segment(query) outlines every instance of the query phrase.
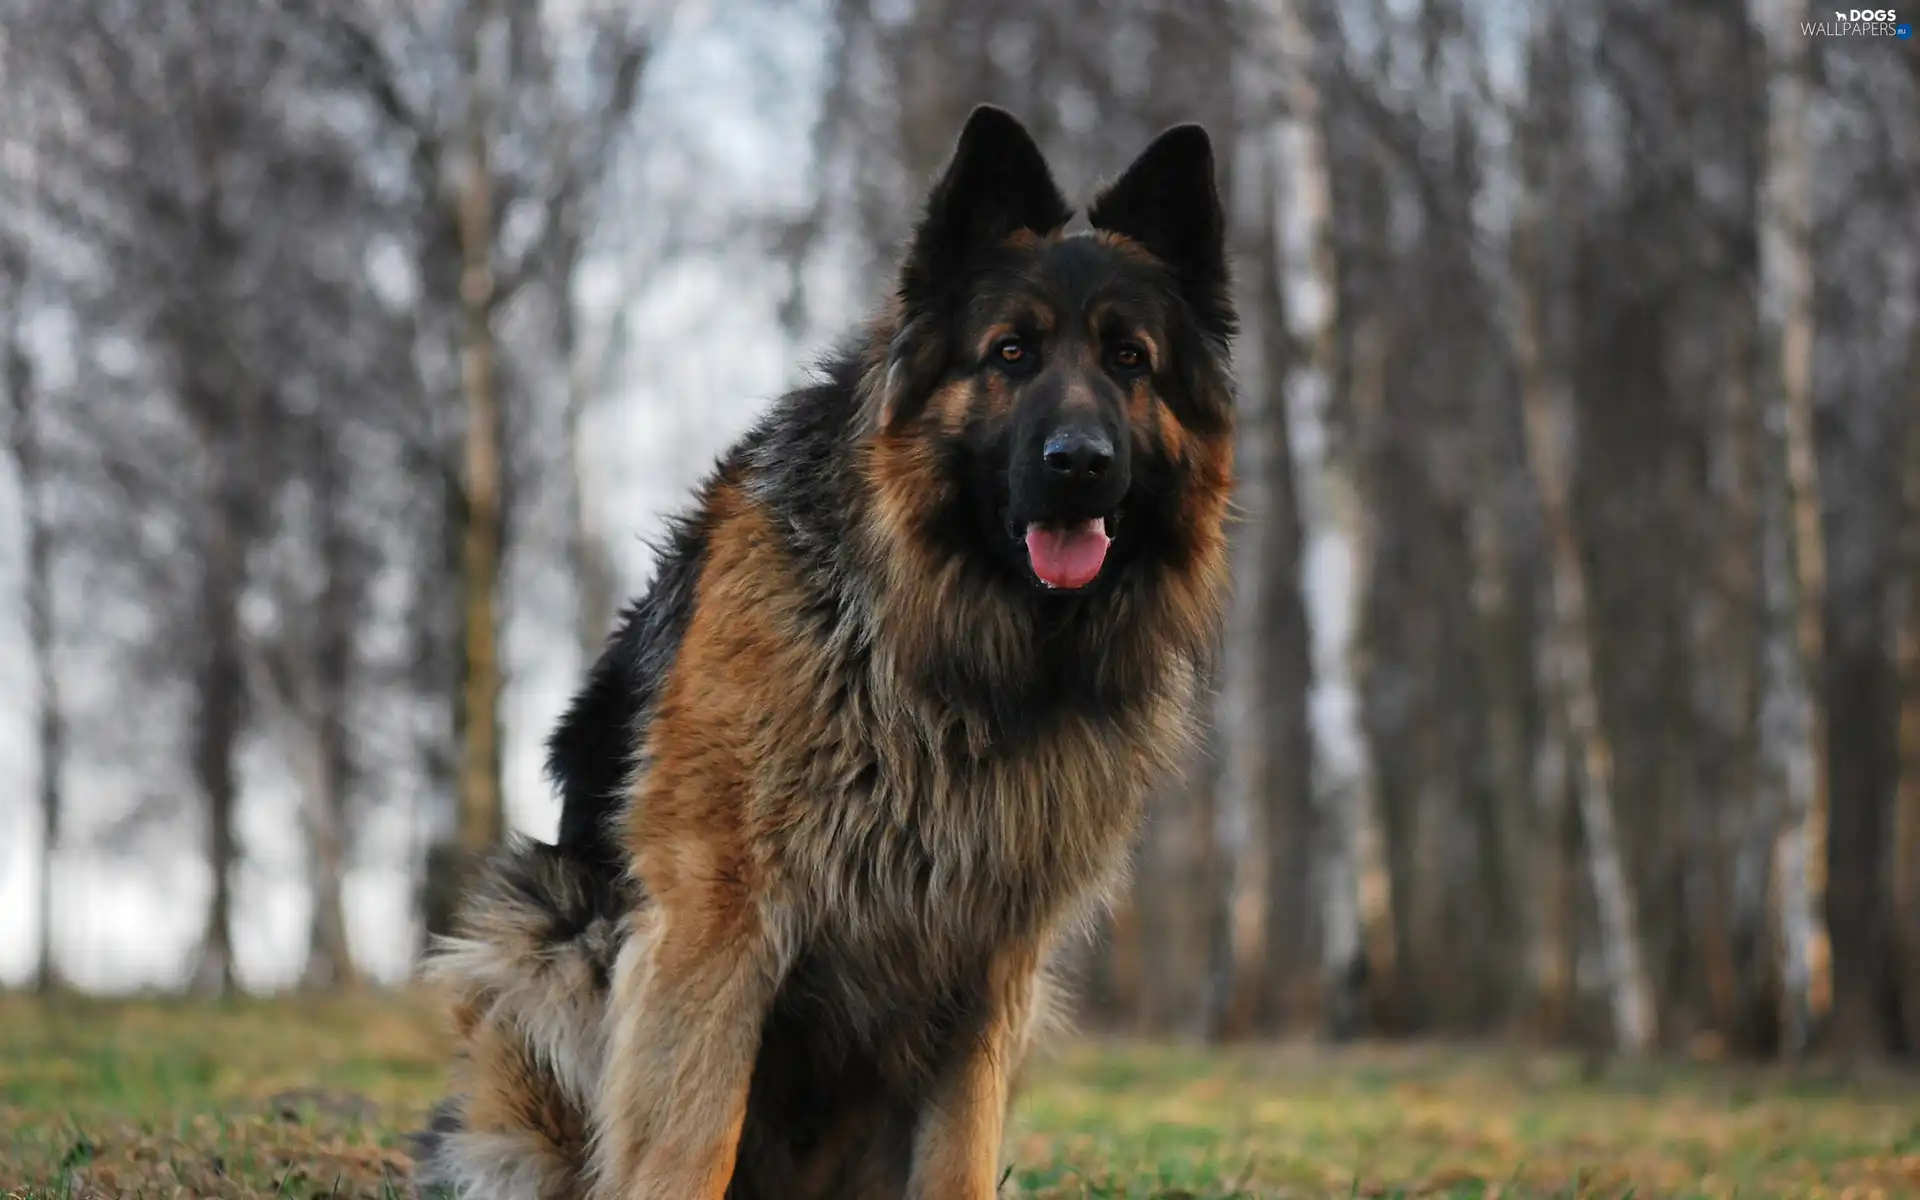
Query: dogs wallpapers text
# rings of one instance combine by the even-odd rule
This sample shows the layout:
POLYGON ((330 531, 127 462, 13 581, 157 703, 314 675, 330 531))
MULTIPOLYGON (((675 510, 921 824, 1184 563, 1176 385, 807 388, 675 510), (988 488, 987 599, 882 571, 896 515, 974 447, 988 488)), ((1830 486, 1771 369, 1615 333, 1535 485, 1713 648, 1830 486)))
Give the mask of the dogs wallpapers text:
POLYGON ((1231 453, 1230 304, 1210 141, 1197 125, 1166 131, 1089 207, 1090 233, 1064 234, 1071 212, 1025 129, 986 106, 971 115, 906 254, 895 301, 813 386, 787 396, 723 458, 663 547, 655 583, 627 612, 551 742, 551 769, 565 796, 559 844, 515 843, 491 864, 436 962, 465 1045, 453 1089, 421 1143, 421 1179, 471 1197, 982 1199, 995 1193, 1002 1128, 1016 1069, 1057 1008, 1048 955, 1102 903, 1122 867, 1145 792, 1174 766, 1190 736, 1224 601, 1231 453))

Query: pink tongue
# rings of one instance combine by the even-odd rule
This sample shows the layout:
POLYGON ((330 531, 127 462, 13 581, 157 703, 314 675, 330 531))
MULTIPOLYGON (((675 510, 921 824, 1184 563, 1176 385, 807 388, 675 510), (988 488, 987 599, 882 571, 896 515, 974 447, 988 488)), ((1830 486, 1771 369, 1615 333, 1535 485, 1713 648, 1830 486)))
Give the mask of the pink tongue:
POLYGON ((1092 581, 1101 570, 1110 542, 1101 519, 1095 519, 1064 528, 1048 528, 1037 524, 1029 525, 1025 539, 1032 571, 1048 586, 1063 589, 1077 589, 1092 581))

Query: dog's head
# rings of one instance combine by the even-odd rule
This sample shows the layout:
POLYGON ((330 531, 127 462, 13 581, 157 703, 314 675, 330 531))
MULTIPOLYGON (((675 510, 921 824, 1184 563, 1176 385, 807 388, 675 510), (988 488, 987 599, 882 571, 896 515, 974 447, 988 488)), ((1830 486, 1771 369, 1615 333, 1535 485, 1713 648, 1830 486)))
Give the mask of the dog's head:
POLYGON ((1065 236, 1071 210, 1028 131, 1002 110, 983 105, 972 113, 914 235, 902 270, 896 315, 868 388, 879 437, 913 444, 945 501, 927 506, 931 533, 1020 587, 1074 596, 1097 591, 1136 563, 1179 552, 1183 484, 1201 454, 1222 460, 1232 421, 1226 347, 1233 330, 1221 211, 1208 135, 1197 125, 1176 126, 1159 135, 1088 207, 1091 232, 1065 236))

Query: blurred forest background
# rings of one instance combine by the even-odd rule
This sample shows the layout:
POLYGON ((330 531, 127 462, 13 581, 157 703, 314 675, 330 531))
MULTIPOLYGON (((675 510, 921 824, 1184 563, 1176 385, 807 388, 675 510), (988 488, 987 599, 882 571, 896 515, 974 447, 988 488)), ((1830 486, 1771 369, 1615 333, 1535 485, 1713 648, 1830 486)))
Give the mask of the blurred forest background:
POLYGON ((890 259, 969 107, 993 100, 1029 123, 1078 197, 1172 121, 1202 120, 1217 138, 1245 321, 1238 588, 1209 752, 1156 799, 1131 890, 1081 967, 1092 1022, 1186 1036, 1487 1036, 1706 1055, 1920 1056, 1920 45, 1830 24, 1784 0, 1049 0, 742 0, 690 5, 592 0, 0 0, 0 973, 19 987, 270 989, 403 980, 470 860, 514 827, 551 835, 557 810, 539 775, 540 744, 621 598, 645 584, 648 536, 723 444, 886 291, 890 259))

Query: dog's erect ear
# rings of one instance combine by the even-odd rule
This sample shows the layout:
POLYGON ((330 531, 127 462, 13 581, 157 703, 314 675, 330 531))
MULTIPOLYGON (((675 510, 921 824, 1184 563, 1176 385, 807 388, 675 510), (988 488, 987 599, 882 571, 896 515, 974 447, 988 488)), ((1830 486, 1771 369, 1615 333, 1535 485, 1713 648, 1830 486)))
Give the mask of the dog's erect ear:
POLYGON ((984 103, 971 111, 945 171, 933 189, 906 260, 901 289, 903 301, 912 306, 957 281, 973 256, 1023 229, 1043 236, 1059 229, 1071 218, 1072 210, 1057 187, 1043 155, 1027 130, 1007 111, 984 103))
POLYGON ((932 190, 906 256, 900 283, 901 313, 877 378, 875 414, 882 429, 912 417, 946 369, 950 356, 944 299, 957 293, 978 257, 1023 230, 1043 237, 1064 227, 1073 211, 1057 187, 1043 155, 1025 128, 1007 111, 984 103, 972 110, 942 176, 932 190))
POLYGON ((1132 239, 1171 268, 1201 322, 1215 332, 1226 332, 1218 318, 1231 322, 1225 243, 1225 219, 1215 180, 1213 152, 1208 134, 1198 124, 1181 124, 1161 132, 1115 182, 1101 191, 1088 210, 1091 226, 1132 239))

